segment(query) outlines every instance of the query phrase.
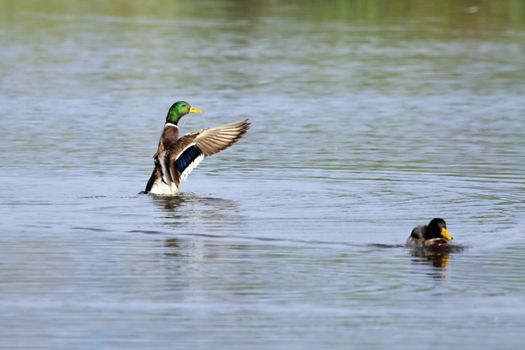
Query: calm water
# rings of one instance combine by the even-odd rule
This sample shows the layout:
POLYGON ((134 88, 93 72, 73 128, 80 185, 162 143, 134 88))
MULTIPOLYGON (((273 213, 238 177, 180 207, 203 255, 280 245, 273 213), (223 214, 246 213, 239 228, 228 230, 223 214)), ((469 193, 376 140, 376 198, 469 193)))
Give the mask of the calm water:
POLYGON ((17 349, 191 348, 195 349, 414 348, 517 349, 525 342, 525 7, 522 1, 401 1, 389 5, 380 1, 348 1, 326 6, 318 2, 258 1, 156 2, 5 1, 0 2, 0 348, 17 349), (204 115, 188 117, 181 123, 184 132, 249 117, 254 125, 245 138, 231 149, 200 164, 175 198, 159 198, 137 194, 145 187, 167 108, 181 98, 206 111, 204 115), (413 226, 441 215, 464 250, 439 259, 414 256, 402 245, 413 226))

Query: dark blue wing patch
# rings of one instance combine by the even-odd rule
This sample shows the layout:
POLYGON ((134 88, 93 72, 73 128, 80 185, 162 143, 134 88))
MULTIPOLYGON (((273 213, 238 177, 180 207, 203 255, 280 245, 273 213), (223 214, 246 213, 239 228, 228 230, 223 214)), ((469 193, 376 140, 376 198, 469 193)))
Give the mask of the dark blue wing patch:
POLYGON ((200 149, 194 145, 189 147, 177 158, 176 162, 176 166, 179 172, 181 173, 198 157, 203 154, 200 149))

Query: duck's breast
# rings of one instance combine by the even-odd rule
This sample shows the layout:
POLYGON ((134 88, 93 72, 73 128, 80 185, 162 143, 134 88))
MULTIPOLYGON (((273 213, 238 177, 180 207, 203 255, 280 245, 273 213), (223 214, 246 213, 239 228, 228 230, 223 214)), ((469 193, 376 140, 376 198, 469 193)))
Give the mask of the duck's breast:
POLYGON ((165 150, 171 150, 176 144, 179 138, 179 131, 178 127, 172 124, 166 124, 166 126, 165 126, 161 137, 161 141, 163 146, 165 150))
POLYGON ((150 193, 158 195, 174 195, 178 192, 178 188, 175 183, 176 182, 170 182, 167 184, 163 182, 161 178, 157 178, 154 182, 151 188, 150 193))

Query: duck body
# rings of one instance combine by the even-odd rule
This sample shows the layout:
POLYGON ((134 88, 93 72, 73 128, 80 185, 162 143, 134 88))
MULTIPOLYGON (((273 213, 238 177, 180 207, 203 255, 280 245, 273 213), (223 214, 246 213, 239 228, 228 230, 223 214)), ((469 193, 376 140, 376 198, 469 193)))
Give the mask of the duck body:
POLYGON ((249 129, 250 124, 247 119, 237 122, 200 130, 179 137, 179 128, 177 124, 178 120, 187 113, 201 113, 185 102, 181 101, 176 103, 171 107, 159 141, 157 150, 154 156, 154 168, 147 184, 144 192, 159 195, 173 195, 178 192, 181 184, 202 160, 227 148, 239 140, 249 129), (181 115, 171 113, 173 109, 181 115), (176 111, 182 107, 182 112, 176 111))
POLYGON ((445 220, 439 218, 435 218, 430 221, 428 225, 419 225, 414 228, 407 240, 406 245, 413 248, 433 248, 437 249, 447 247, 449 246, 450 242, 453 238, 447 229, 445 220))

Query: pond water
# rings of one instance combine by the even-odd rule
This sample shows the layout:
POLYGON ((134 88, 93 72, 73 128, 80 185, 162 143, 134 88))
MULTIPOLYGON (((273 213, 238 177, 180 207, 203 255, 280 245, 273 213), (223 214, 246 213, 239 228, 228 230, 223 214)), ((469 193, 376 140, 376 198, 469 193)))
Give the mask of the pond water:
POLYGON ((259 1, 69 1, 6 1, 0 1, 0 257, 0 347, 41 349, 168 348, 216 349, 393 348, 519 348, 525 342, 525 4, 520 1, 396 1, 394 5, 379 1, 317 2, 259 1), (151 172, 152 160, 167 110, 175 100, 186 100, 206 113, 185 118, 180 123, 183 133, 249 117, 253 127, 240 143, 202 163, 183 185, 180 196, 164 198, 140 194, 151 172), (434 217, 444 217, 456 242, 466 249, 439 258, 416 256, 403 245, 412 227, 434 217))

